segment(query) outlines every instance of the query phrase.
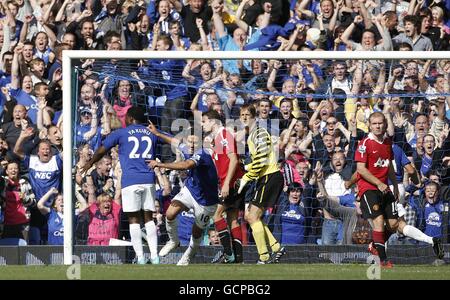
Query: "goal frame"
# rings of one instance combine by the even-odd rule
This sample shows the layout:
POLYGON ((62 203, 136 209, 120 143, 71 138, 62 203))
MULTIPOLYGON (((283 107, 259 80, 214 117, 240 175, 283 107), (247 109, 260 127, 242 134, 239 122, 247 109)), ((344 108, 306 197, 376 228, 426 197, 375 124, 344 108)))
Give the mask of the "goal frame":
POLYGON ((73 67, 72 62, 76 59, 275 59, 279 60, 290 59, 304 59, 309 60, 314 59, 337 60, 384 60, 415 59, 450 60, 450 51, 336 51, 289 51, 285 52, 281 51, 138 51, 116 50, 112 51, 102 50, 64 50, 62 60, 63 78, 66 78, 63 90, 63 108, 69 107, 71 109, 63 109, 63 149, 63 179, 64 201, 64 265, 70 265, 74 262, 72 261, 73 249, 73 223, 74 209, 73 202, 74 192, 72 150, 74 146, 72 142, 73 138, 73 110, 75 99, 72 94, 72 84, 73 67))

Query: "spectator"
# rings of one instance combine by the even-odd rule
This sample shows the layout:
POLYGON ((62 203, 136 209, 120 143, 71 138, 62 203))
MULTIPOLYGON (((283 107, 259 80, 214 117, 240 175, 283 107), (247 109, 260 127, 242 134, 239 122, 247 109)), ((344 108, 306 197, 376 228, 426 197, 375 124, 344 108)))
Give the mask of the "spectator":
POLYGON ((420 31, 420 19, 416 16, 407 15, 403 20, 405 28, 405 32, 398 35, 393 38, 393 42, 398 44, 404 42, 409 43, 412 47, 414 51, 429 51, 433 50, 433 46, 430 39, 422 35, 420 31))
POLYGON ((47 220, 48 228, 48 245, 64 245, 64 237, 63 206, 63 195, 59 193, 56 188, 52 187, 37 203, 37 207, 42 215, 46 216, 47 220), (51 206, 52 208, 46 206, 46 203, 51 195, 57 195, 54 202, 51 206))
MULTIPOLYGON (((33 154, 25 154, 23 148, 23 143, 26 138, 28 138, 34 134, 34 130, 30 127, 23 127, 19 137, 14 148, 14 152, 19 158, 23 160, 26 167, 29 171, 29 179, 34 193, 37 199, 41 199, 50 188, 55 187, 60 191, 62 182, 62 155, 61 153, 53 155, 51 151, 51 144, 46 140, 39 141, 37 155, 33 154)), ((31 244, 41 244, 47 240, 44 230, 45 220, 37 209, 32 209, 31 214, 30 231, 31 231, 29 240, 31 244)), ((53 196, 48 201, 53 201, 53 196)))
POLYGON ((443 217, 444 205, 443 200, 439 196, 439 185, 433 182, 429 182, 425 187, 424 194, 426 201, 424 209, 424 233, 432 237, 442 238, 443 228, 442 226, 444 222, 443 217))
MULTIPOLYGON (((90 218, 88 230, 89 229, 87 245, 95 245, 100 246, 105 245, 109 245, 109 240, 113 238, 117 239, 119 235, 119 227, 120 221, 119 217, 121 208, 121 204, 116 202, 107 194, 102 194, 97 197, 97 202, 89 205, 90 206, 84 205, 86 208, 90 218)), ((84 210, 80 209, 81 214, 84 210)))
POLYGON ((276 213, 280 217, 279 223, 281 227, 278 232, 274 228, 274 235, 277 236, 277 234, 281 235, 281 244, 285 245, 298 244, 302 244, 306 242, 305 233, 305 219, 306 217, 305 206, 303 202, 301 202, 302 198, 301 195, 303 190, 301 184, 294 182, 289 185, 287 192, 287 200, 285 196, 283 202, 280 200, 276 213))
POLYGON ((29 209, 36 204, 36 199, 31 189, 30 183, 24 178, 20 178, 19 170, 19 166, 17 162, 11 162, 7 164, 5 173, 7 177, 5 178, 0 178, 0 180, 5 181, 4 186, 4 193, 5 202, 2 208, 4 212, 4 224, 2 238, 7 238, 22 239, 28 242, 30 214, 29 209))

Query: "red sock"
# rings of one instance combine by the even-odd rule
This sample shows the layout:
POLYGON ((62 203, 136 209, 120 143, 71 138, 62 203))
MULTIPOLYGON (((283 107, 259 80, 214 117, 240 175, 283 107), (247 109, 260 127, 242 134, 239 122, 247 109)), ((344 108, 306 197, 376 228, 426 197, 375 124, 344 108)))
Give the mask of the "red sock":
POLYGON ((242 241, 242 234, 241 227, 239 226, 237 227, 236 227, 231 230, 231 234, 233 238, 234 239, 238 239, 236 240, 242 241))
POLYGON ((378 252, 379 256, 381 262, 383 262, 387 259, 385 249, 385 237, 384 232, 377 231, 373 231, 373 236, 374 244, 378 252))
POLYGON ((215 222, 215 226, 216 230, 218 233, 222 231, 227 229, 227 223, 225 219, 223 218, 219 219, 219 220, 215 222))

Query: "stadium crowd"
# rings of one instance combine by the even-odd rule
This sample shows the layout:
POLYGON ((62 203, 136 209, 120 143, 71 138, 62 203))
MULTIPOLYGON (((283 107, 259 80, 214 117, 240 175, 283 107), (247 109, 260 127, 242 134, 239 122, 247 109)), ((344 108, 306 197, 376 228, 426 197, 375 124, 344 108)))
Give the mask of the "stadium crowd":
MULTIPOLYGON (((354 157, 358 142, 368 133, 368 117, 374 111, 382 112, 388 121, 388 133, 393 139, 397 180, 400 184, 400 201, 406 209, 405 221, 432 236, 447 239, 449 188, 450 60, 410 60, 383 61, 363 60, 332 61, 318 60, 158 60, 138 61, 85 59, 78 62, 77 121, 74 125, 76 150, 76 239, 78 244, 107 245, 111 239, 129 239, 128 226, 121 210, 121 167, 117 147, 102 158, 86 176, 79 171, 111 132, 125 126, 125 116, 129 107, 136 105, 145 109, 150 120, 162 131, 173 134, 170 124, 177 119, 193 120, 195 114, 216 110, 224 120, 240 120, 240 106, 250 103, 256 108, 259 125, 267 127, 279 152, 279 166, 284 178, 284 190, 273 209, 266 211, 264 219, 282 244, 367 244, 371 238, 370 225, 362 219, 353 178, 356 167, 354 157)), ((0 0, 0 46, 1 50, 0 93, 1 135, 0 139, 2 244, 62 244, 63 230, 62 175, 62 54, 63 50, 241 51, 449 51, 450 30, 450 1, 304 0, 185 0, 0 0)), ((158 184, 158 211, 154 214, 160 245, 167 241, 164 216, 171 199, 183 187, 187 172, 154 168, 158 184)), ((191 211, 178 215, 180 242, 188 245, 194 217, 191 211)), ((161 161, 180 160, 167 144, 159 149, 161 161)), ((245 132, 234 128, 238 144, 242 145, 241 162, 246 164, 245 132)), ((205 234, 205 244, 217 244, 217 233, 212 222, 205 234)), ((253 242, 241 214, 240 220, 244 245, 253 242)), ((400 234, 393 234, 390 243, 413 243, 400 234)), ((208 148, 211 141, 205 136, 204 146, 208 148)))

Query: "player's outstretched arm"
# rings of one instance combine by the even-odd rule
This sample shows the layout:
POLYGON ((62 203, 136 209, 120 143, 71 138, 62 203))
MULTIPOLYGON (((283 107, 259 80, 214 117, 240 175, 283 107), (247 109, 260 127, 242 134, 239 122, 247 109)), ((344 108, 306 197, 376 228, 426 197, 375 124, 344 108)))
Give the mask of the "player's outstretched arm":
POLYGON ((155 125, 150 122, 147 128, 150 132, 160 139, 164 141, 165 143, 170 144, 176 147, 180 144, 180 142, 179 140, 175 138, 165 134, 161 132, 157 129, 155 125))
POLYGON ((170 163, 165 163, 159 162, 155 160, 151 160, 147 161, 148 164, 152 169, 156 167, 169 169, 174 170, 186 170, 194 168, 196 165, 194 161, 190 159, 188 159, 183 161, 170 163))
POLYGON ((80 168, 81 173, 85 173, 97 162, 107 153, 107 149, 103 146, 100 146, 96 151, 90 161, 87 162, 84 166, 80 168))

